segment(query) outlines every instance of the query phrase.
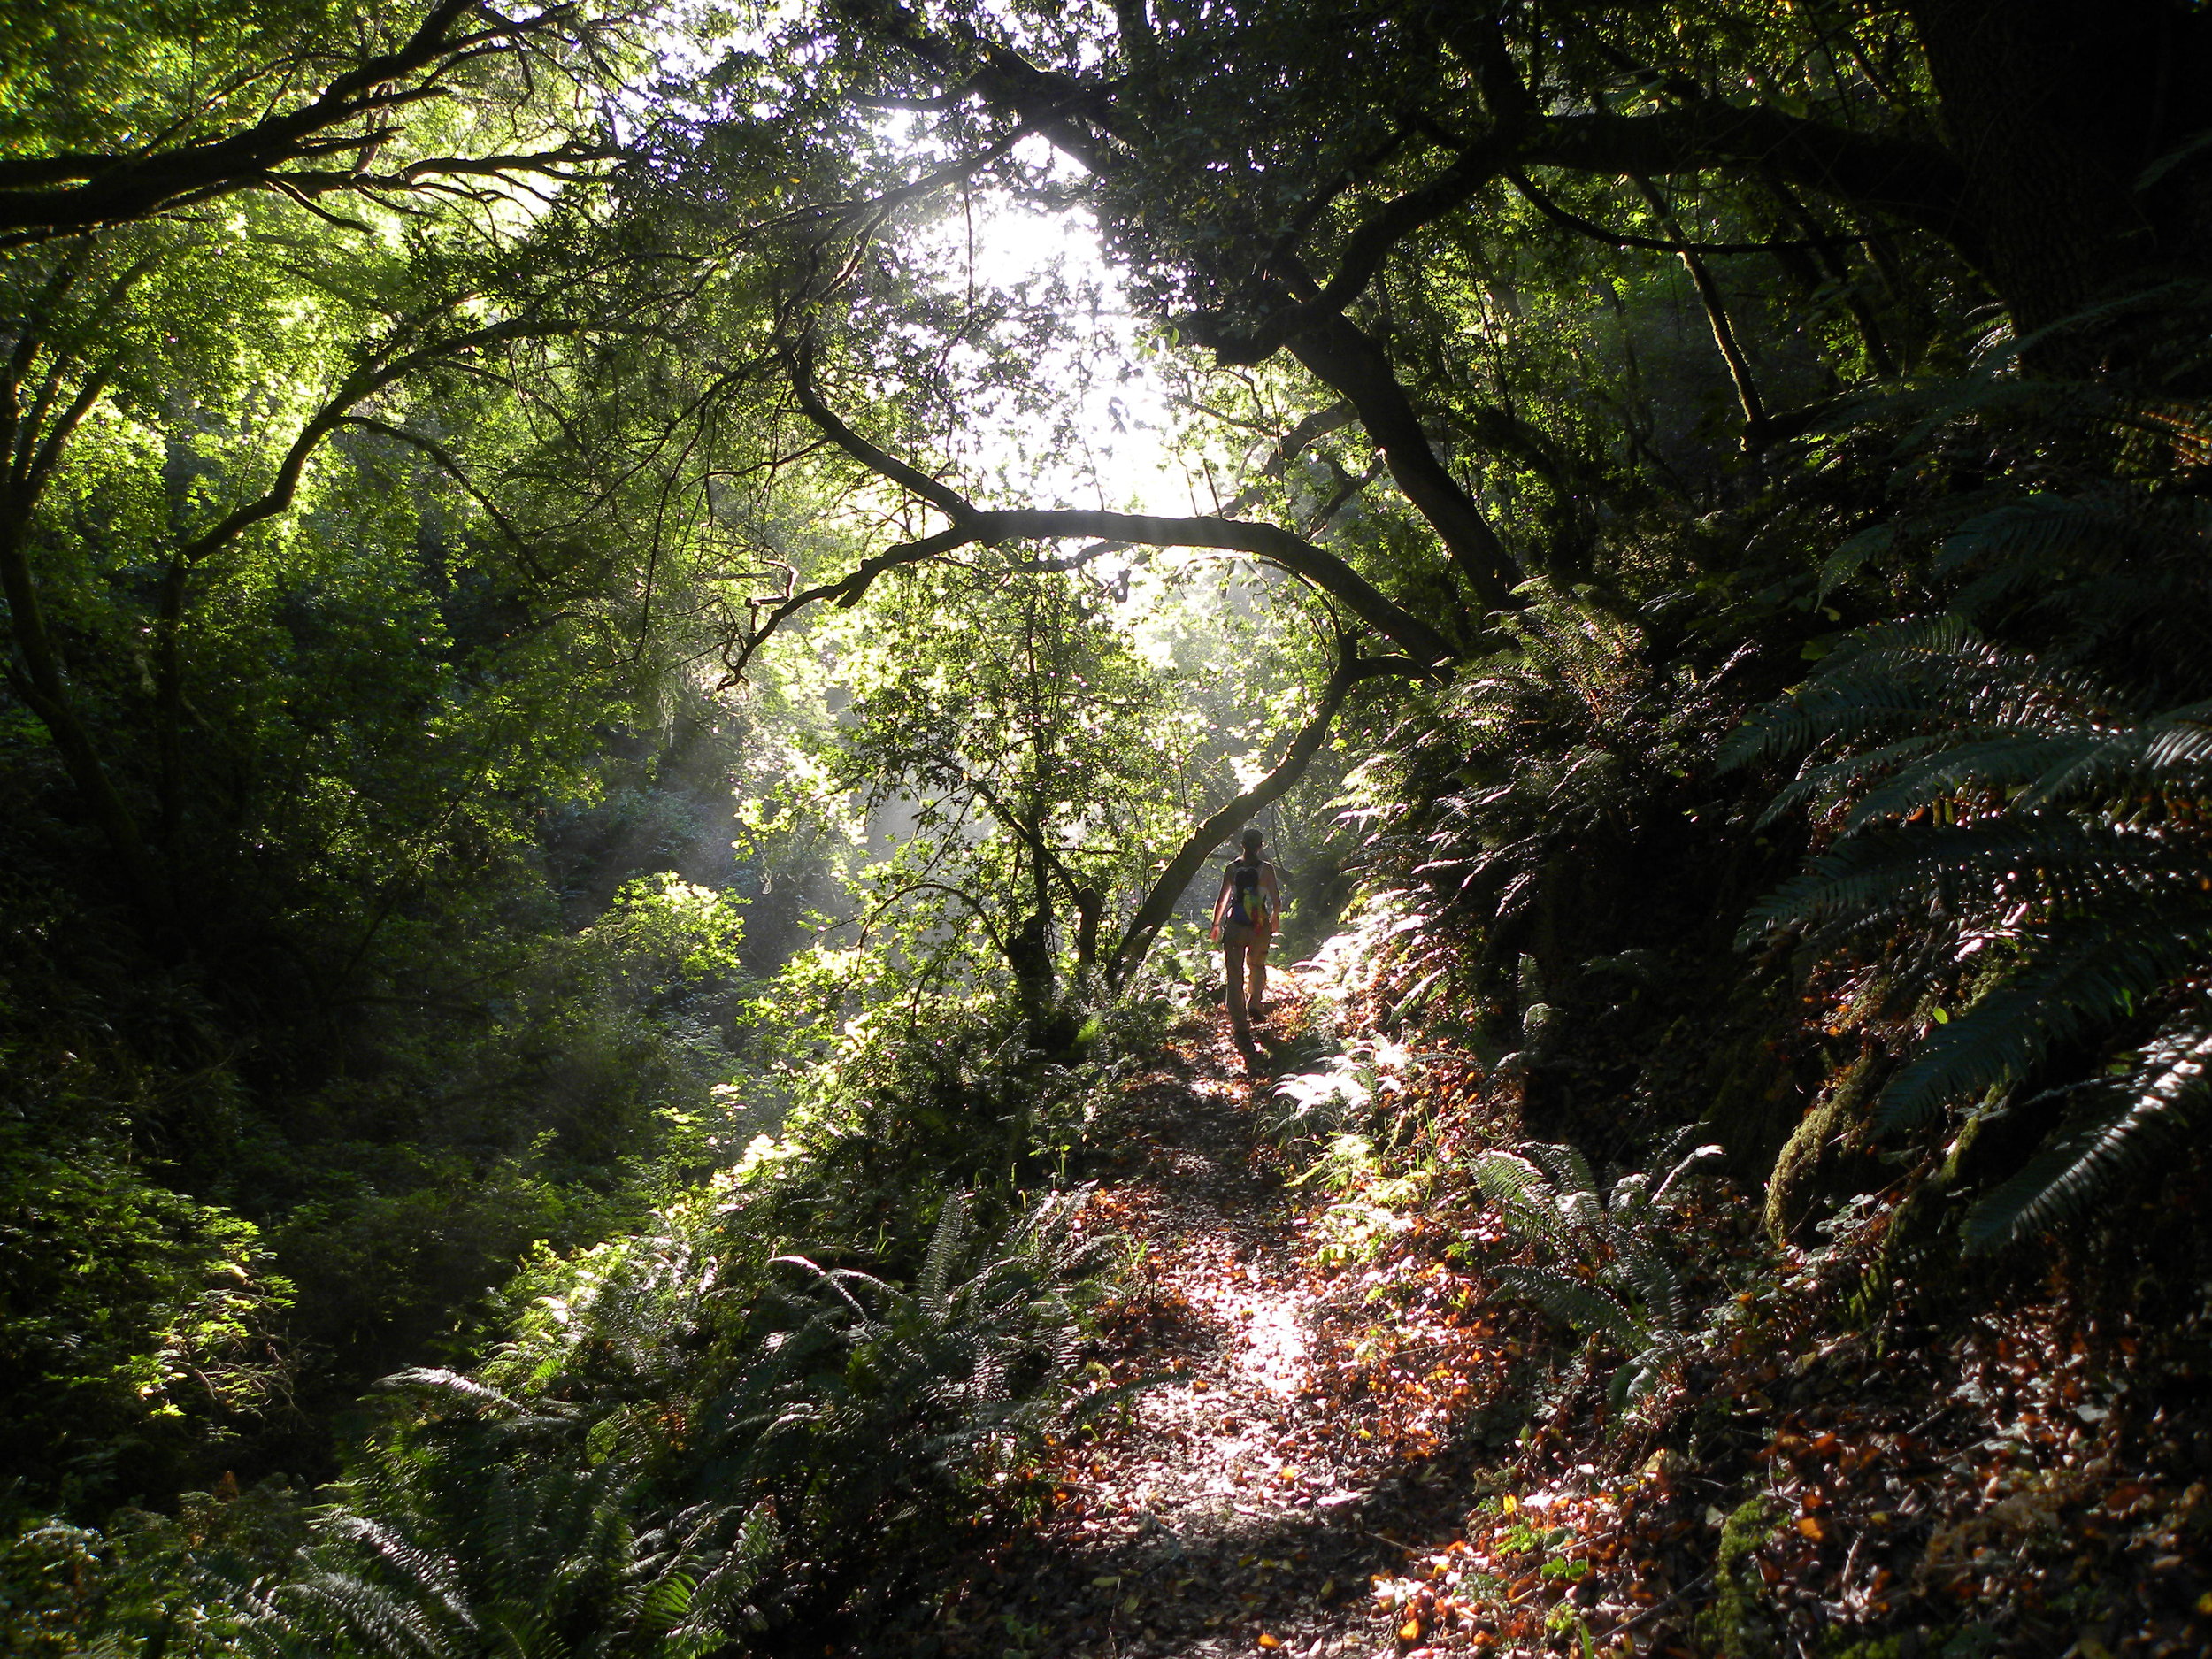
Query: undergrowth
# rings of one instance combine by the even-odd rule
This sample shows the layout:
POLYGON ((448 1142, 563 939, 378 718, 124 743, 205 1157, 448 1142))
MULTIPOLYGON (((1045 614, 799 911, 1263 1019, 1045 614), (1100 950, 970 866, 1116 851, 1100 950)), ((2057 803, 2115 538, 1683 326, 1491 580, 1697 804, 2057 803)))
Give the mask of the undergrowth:
POLYGON ((127 1509, 102 1529, 26 1516, 0 1569, 18 1653, 729 1654, 870 1618, 957 1537, 1033 1507, 1025 1453, 1085 1409, 1068 1387, 1087 1288, 1103 1262, 1071 1171, 1101 1093, 1171 1008, 1158 993, 1093 1023, 1090 1058, 1049 1064, 991 1006, 949 1002, 843 1029, 818 1025, 791 1047, 795 1098, 780 1134, 756 1136, 735 1164, 668 1201, 635 1233, 577 1252, 542 1248, 503 1291, 503 1335, 465 1369, 416 1368, 385 1379, 376 1427, 350 1453, 343 1478, 319 1494, 226 1482, 165 1516, 127 1509))

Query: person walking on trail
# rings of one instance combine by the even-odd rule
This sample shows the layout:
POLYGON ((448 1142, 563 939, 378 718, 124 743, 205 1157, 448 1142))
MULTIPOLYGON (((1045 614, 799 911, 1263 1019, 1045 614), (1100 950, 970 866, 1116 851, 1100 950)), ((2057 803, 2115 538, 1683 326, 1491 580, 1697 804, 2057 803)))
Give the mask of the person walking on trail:
POLYGON ((1266 956, 1282 905, 1276 866, 1261 857, 1262 831, 1251 826, 1241 833, 1241 856, 1225 865, 1213 914, 1213 938, 1221 944, 1230 1022, 1239 1049, 1248 1054, 1253 1048, 1249 1022, 1265 1018, 1266 956))

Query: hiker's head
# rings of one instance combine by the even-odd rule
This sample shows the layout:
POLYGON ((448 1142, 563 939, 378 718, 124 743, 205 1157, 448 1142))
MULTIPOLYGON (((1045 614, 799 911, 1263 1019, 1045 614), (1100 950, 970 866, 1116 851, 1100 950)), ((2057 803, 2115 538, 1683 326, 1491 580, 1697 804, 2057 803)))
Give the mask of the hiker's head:
POLYGON ((1241 835, 1240 843, 1244 852, 1248 856, 1256 855, 1263 843, 1263 833, 1257 826, 1251 826, 1245 828, 1241 835))

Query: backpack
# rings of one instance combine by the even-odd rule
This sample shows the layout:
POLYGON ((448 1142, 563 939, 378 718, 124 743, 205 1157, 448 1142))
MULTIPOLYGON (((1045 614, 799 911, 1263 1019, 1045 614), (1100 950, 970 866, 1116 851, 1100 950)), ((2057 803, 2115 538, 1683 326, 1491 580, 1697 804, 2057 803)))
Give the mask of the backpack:
POLYGON ((1268 899, 1261 880, 1264 861, 1240 859, 1231 862, 1229 869, 1232 883, 1232 896, 1227 918, 1233 925, 1242 925, 1259 930, 1269 928, 1268 899))

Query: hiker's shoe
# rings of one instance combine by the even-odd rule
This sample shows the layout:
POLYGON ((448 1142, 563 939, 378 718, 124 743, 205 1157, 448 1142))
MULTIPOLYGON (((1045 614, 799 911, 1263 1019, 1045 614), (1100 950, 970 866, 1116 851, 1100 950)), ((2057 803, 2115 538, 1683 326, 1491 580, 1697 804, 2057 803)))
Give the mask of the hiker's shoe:
POLYGON ((1248 1010, 1249 1017, 1255 1020, 1263 1020, 1266 1016, 1265 1004, 1261 1001, 1255 1001, 1249 1004, 1248 1010))

